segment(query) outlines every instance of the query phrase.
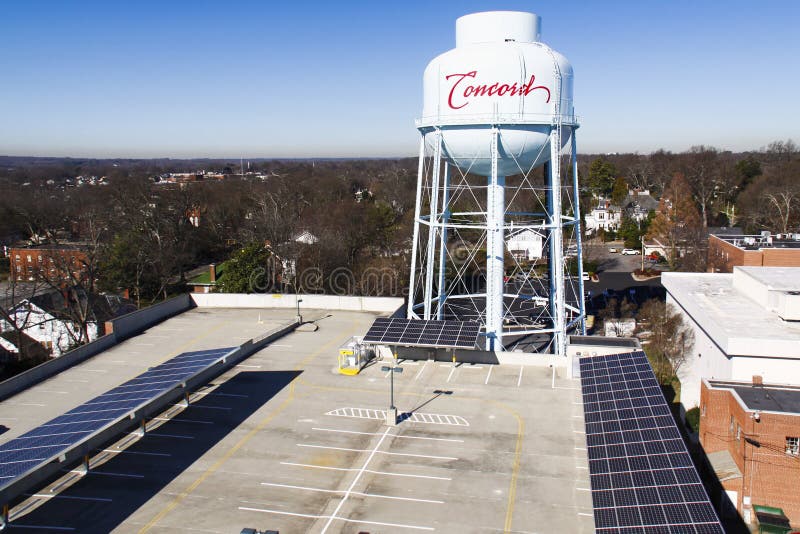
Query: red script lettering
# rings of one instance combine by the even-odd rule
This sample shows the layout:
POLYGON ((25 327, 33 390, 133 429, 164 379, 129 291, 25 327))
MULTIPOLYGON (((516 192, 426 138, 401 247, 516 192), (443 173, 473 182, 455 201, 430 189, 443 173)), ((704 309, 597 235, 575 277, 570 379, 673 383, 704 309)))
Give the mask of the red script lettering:
POLYGON ((523 84, 514 83, 510 84, 496 82, 492 84, 472 85, 464 85, 465 79, 470 78, 474 80, 477 76, 477 71, 471 71, 466 73, 457 73, 446 75, 445 79, 449 81, 452 77, 454 81, 448 96, 448 104, 451 109, 461 109, 469 104, 472 98, 488 96, 511 96, 522 95, 527 96, 537 90, 546 91, 547 95, 546 103, 550 103, 551 92, 545 85, 534 86, 535 75, 531 75, 529 81, 523 84))

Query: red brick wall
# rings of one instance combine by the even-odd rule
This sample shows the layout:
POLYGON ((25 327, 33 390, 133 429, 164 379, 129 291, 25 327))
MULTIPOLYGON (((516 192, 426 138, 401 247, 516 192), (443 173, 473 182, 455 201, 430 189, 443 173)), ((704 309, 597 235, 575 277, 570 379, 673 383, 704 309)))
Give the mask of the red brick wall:
POLYGON ((767 266, 800 267, 800 249, 765 248, 758 250, 744 250, 729 243, 711 234, 709 238, 708 255, 708 272, 732 272, 734 266, 767 266))
POLYGON ((13 280, 22 282, 42 276, 50 280, 58 280, 70 278, 68 272, 77 277, 84 270, 87 257, 83 251, 71 249, 11 248, 9 253, 10 263, 10 273, 13 280))
POLYGON ((731 391, 719 389, 707 389, 705 382, 701 387, 701 401, 700 440, 706 454, 727 449, 743 474, 743 478, 726 481, 724 488, 739 491, 737 507, 741 514, 743 496, 750 495, 752 503, 782 508, 793 525, 800 526, 800 457, 787 455, 785 451, 786 436, 800 436, 800 416, 782 414, 760 413, 760 421, 756 422, 752 416, 753 412, 745 411, 731 391), (735 439, 738 426, 743 430, 740 439, 735 439), (730 430, 731 415, 734 420, 733 431, 730 430), (746 442, 744 438, 748 438, 761 446, 746 442))
POLYGON ((774 249, 763 249, 763 265, 766 266, 791 267, 800 267, 800 249, 774 249))

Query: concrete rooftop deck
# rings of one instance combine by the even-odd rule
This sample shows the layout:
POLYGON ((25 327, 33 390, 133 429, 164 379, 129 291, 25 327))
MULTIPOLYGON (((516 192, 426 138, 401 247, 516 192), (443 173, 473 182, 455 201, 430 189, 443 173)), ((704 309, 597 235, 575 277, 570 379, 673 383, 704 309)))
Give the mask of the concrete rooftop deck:
MULTIPOLYGON (((381 416, 388 404, 388 378, 377 363, 353 378, 340 375, 335 371, 338 346, 351 336, 364 333, 376 315, 370 313, 333 311, 319 322, 318 332, 295 332, 272 343, 194 394, 190 407, 175 406, 150 422, 145 438, 130 435, 96 453, 88 476, 71 472, 12 509, 10 530, 19 525, 50 531, 101 532, 237 532, 244 527, 292 532, 594 532, 579 381, 557 378, 553 389, 549 367, 498 366, 401 361, 404 372, 394 377, 397 409, 414 414, 395 427, 384 426, 381 416)), ((0 423, 10 428, 0 438, 4 442, 70 409, 180 352, 235 345, 293 318, 293 310, 200 308, 187 311, 21 394, 0 403, 0 423)))

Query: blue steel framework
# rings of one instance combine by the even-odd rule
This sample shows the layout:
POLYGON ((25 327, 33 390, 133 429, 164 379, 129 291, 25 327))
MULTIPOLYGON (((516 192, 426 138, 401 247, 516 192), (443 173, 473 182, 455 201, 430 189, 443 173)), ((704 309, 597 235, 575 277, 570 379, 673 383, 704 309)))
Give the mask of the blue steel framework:
MULTIPOLYGON (((428 320, 456 316, 477 316, 484 330, 487 350, 504 350, 503 336, 552 334, 551 352, 565 357, 568 333, 585 334, 585 313, 583 280, 580 274, 573 280, 567 278, 564 250, 564 230, 569 229, 574 237, 577 264, 582 266, 582 253, 575 117, 562 117, 557 108, 554 113, 549 141, 542 149, 550 148, 550 160, 546 167, 546 182, 543 188, 534 184, 534 168, 518 167, 521 184, 511 187, 497 170, 505 123, 491 124, 492 172, 485 186, 476 186, 467 179, 468 170, 459 169, 444 159, 448 151, 442 134, 449 126, 419 126, 421 135, 407 312, 407 318, 428 320), (548 269, 547 286, 537 291, 508 292, 505 283, 505 243, 510 231, 533 230, 544 235, 548 269), (544 325, 532 325, 518 319, 509 308, 508 300, 544 302, 544 325), (506 197, 514 198, 526 191, 536 191, 546 197, 546 205, 531 206, 531 211, 511 212, 506 197), (561 182, 562 142, 568 132, 570 185, 561 182), (473 265, 484 273, 485 289, 474 288, 464 280, 473 265), (579 296, 575 305, 567 305, 565 285, 569 281, 573 286, 571 293, 579 296), (453 244, 465 250, 466 262, 453 256, 453 244), (454 210, 459 201, 471 205, 464 211, 454 210), (477 238, 464 238, 462 232, 479 231, 477 238), (487 261, 483 264, 476 258, 484 253, 487 261)), ((533 268, 517 266, 528 278, 534 274, 533 268)))
POLYGON ((600 534, 643 532, 686 533, 724 533, 722 527, 702 484, 650 365, 644 353, 636 351, 629 353, 580 358, 580 368, 592 495, 596 532, 600 534))

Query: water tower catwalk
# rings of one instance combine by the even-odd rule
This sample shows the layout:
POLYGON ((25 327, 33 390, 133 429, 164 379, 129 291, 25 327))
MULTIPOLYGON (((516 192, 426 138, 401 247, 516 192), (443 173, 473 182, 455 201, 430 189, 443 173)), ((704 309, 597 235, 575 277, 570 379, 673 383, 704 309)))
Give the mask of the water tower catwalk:
POLYGON ((568 333, 584 333, 584 309, 575 131, 578 126, 572 104, 573 70, 566 58, 540 42, 540 18, 534 14, 517 12, 487 12, 463 16, 456 21, 456 48, 433 59, 424 72, 424 111, 417 125, 421 134, 408 311, 408 318, 474 320, 483 325, 487 350, 517 349, 565 355, 568 333))

